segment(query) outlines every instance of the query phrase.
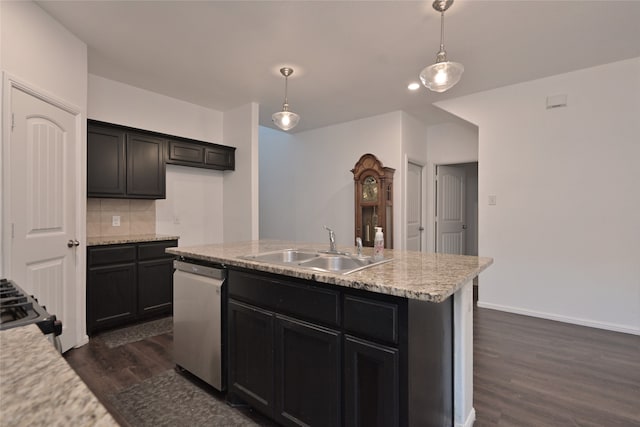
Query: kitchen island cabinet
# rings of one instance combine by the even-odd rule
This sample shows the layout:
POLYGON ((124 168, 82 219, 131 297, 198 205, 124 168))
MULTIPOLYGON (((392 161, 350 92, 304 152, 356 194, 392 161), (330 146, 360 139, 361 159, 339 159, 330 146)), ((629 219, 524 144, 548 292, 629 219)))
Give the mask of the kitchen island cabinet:
MULTIPOLYGON (((260 262, 248 256, 288 248, 307 250, 325 250, 325 246, 276 241, 254 241, 169 249, 169 253, 193 260, 223 264, 229 268, 229 303, 248 306, 256 313, 264 313, 263 324, 271 324, 261 351, 272 358, 272 371, 262 379, 269 406, 265 411, 284 425, 310 424, 302 417, 281 417, 274 411, 282 407, 278 400, 284 386, 277 370, 278 347, 277 320, 282 318, 324 330, 334 331, 342 355, 333 371, 308 369, 320 376, 339 379, 340 412, 335 425, 371 425, 428 426, 471 425, 475 417, 472 405, 473 330, 471 280, 492 263, 491 258, 485 258, 389 250, 384 254, 392 261, 346 275, 307 269, 296 266, 260 262), (249 297, 243 293, 252 282, 256 296, 249 297), (236 274, 243 276, 246 280, 233 280, 236 274), (329 304, 336 299, 335 311, 329 304)), ((234 386, 234 354, 229 355, 229 394, 244 397, 234 386)), ((229 344, 247 346, 247 339, 241 339, 229 317, 229 344)), ((331 410, 331 399, 315 399, 310 392, 299 398, 331 410)), ((247 373, 250 369, 245 358, 247 384, 254 380, 247 373)), ((242 334, 247 338, 259 334, 254 331, 242 334)), ((299 365, 292 364, 292 372, 301 370, 299 365)), ((289 369, 286 362, 281 369, 289 369)), ((337 248, 348 251, 352 248, 337 248)))

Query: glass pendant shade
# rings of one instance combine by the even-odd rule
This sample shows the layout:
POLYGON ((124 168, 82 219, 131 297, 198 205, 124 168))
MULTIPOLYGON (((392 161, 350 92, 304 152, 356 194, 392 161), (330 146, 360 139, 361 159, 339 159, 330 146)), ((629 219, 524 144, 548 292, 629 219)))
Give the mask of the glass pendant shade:
POLYGON ((452 87, 459 82, 464 71, 464 68, 462 64, 455 62, 445 61, 435 63, 424 68, 419 75, 420 79, 425 87, 434 92, 444 92, 452 87))
POLYGON ((288 111, 283 107, 283 111, 277 112, 272 115, 272 119, 273 123, 281 129, 286 131, 292 129, 298 124, 300 117, 298 114, 288 111))
POLYGON ((288 77, 293 73, 293 69, 288 67, 280 69, 281 74, 285 77, 285 96, 282 111, 273 114, 272 119, 273 123, 282 130, 287 131, 293 128, 298 124, 300 117, 298 114, 289 111, 289 106, 287 98, 288 84, 288 77))
POLYGON ((460 63, 448 61, 444 45, 444 13, 452 4, 454 0, 435 0, 432 5, 435 10, 441 13, 441 22, 440 49, 437 54, 435 63, 424 68, 420 73, 419 77, 425 87, 434 92, 445 92, 459 82, 464 71, 464 66, 460 63))

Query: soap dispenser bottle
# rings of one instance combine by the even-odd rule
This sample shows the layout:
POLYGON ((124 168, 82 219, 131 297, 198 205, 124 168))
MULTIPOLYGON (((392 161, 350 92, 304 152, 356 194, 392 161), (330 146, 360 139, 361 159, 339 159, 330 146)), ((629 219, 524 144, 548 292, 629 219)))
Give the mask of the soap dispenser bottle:
POLYGON ((375 227, 376 231, 374 241, 374 254, 373 256, 374 260, 382 260, 384 255, 383 256, 384 246, 384 236, 382 231, 382 227, 375 227))

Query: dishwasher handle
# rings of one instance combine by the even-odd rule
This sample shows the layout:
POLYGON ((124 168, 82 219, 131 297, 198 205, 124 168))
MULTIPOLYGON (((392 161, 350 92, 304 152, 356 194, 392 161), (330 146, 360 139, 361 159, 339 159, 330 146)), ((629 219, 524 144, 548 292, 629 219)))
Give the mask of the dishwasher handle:
POLYGON ((226 270, 222 268, 218 268, 196 264, 177 260, 174 260, 174 267, 176 270, 198 275, 212 278, 225 281, 226 277, 226 270))

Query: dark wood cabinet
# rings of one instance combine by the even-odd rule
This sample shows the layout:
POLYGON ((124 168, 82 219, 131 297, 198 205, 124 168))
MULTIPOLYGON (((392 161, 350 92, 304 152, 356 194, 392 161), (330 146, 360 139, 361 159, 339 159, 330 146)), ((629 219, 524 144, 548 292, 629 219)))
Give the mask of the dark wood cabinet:
POLYGON ((89 334, 136 321, 146 317, 171 313, 173 300, 173 256, 164 253, 164 248, 177 246, 177 240, 155 242, 87 247, 87 330, 89 334))
POLYGON ((183 139, 181 140, 169 140, 168 145, 168 152, 167 163, 186 166, 203 168, 221 170, 235 170, 235 147, 229 147, 215 144, 183 139))
POLYGON ((229 350, 228 367, 229 389, 239 397, 264 414, 273 417, 274 413, 274 325, 275 317, 273 312, 234 300, 230 300, 228 304, 228 334, 229 350))
POLYGON ((289 426, 313 425, 330 426, 407 426, 411 425, 450 426, 453 421, 453 380, 452 299, 439 303, 430 303, 267 273, 230 268, 228 279, 229 401, 244 401, 282 425, 289 426))
POLYGON ((136 318, 136 266, 135 262, 90 268, 88 272, 88 281, 90 285, 87 289, 87 329, 91 331, 108 328, 132 321, 136 318))
POLYGON ((165 252, 165 248, 178 246, 176 241, 160 241, 162 242, 143 243, 137 244, 138 254, 138 310, 137 312, 139 317, 146 317, 164 313, 170 313, 173 305, 173 256, 165 252))
POLYGON ((288 317, 276 315, 275 352, 276 368, 275 373, 276 409, 276 420, 281 424, 287 426, 341 426, 341 392, 342 388, 341 357, 341 332, 288 317))
POLYGON ((123 197, 126 193, 126 163, 125 132, 120 129, 101 126, 89 125, 87 132, 87 189, 89 197, 123 197))
POLYGON ((129 131, 125 128, 106 124, 98 124, 89 120, 87 131, 87 197, 122 198, 161 199, 166 197, 165 174, 165 139, 129 131))
POLYGON ((346 335, 344 351, 345 426, 372 427, 394 427, 399 425, 399 350, 394 348, 346 335))
POLYGON ((87 197, 122 198, 153 199, 164 199, 166 195, 166 164, 171 164, 218 170, 235 170, 235 147, 226 146, 103 122, 95 120, 87 120, 87 197))
POLYGON ((165 172, 165 140, 147 135, 134 133, 128 133, 126 137, 127 169, 126 179, 127 183, 127 190, 126 195, 129 197, 142 198, 163 199, 166 197, 165 172))

